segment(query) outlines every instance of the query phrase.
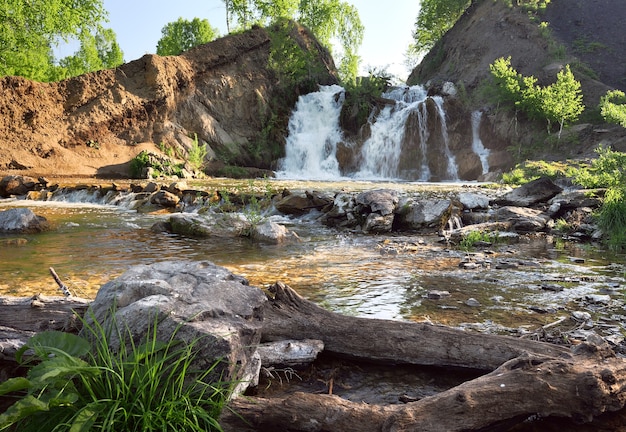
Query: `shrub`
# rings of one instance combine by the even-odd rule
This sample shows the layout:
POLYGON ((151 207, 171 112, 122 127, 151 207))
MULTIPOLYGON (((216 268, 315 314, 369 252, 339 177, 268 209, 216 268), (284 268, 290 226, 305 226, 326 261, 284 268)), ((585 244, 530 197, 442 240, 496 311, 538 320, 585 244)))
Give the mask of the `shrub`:
POLYGON ((611 91, 608 91, 605 96, 601 97, 600 106, 601 115, 606 122, 618 124, 626 128, 626 97, 625 93, 619 90, 615 90, 611 91))
POLYGON ((199 170, 201 169, 204 163, 204 160, 207 154, 207 148, 206 144, 199 145, 197 134, 194 134, 194 139, 191 148, 188 153, 188 161, 194 169, 199 170))
POLYGON ((127 334, 118 328, 105 329, 97 323, 84 325, 85 338, 63 332, 45 332, 35 335, 18 351, 17 360, 29 367, 27 376, 9 379, 0 385, 0 394, 17 393, 22 396, 0 416, 0 430, 15 426, 20 432, 37 431, 152 431, 157 430, 222 431, 216 420, 232 388, 229 384, 221 382, 209 382, 208 378, 217 362, 208 371, 196 371, 191 368, 198 341, 186 344, 175 341, 175 332, 167 342, 157 341, 156 320, 150 327, 144 344, 134 345, 129 330, 127 334), (111 333, 131 343, 130 348, 123 346, 115 353, 109 346, 111 333), (34 350, 34 359, 26 360, 26 349, 34 350))

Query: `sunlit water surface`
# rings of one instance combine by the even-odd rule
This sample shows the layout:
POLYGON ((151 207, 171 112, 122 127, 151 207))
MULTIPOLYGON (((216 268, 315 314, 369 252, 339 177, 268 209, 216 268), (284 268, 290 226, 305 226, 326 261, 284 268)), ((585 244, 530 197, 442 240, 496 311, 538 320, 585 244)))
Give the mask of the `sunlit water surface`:
MULTIPOLYGON (((492 323, 496 325, 533 328, 554 320, 559 311, 576 309, 579 301, 587 295, 613 290, 612 310, 623 310, 621 301, 625 270, 623 257, 573 244, 557 244, 542 238, 514 249, 500 244, 487 259, 532 259, 531 264, 512 269, 482 268, 478 270, 463 270, 458 265, 466 255, 463 251, 442 246, 436 236, 399 235, 366 236, 337 231, 323 226, 313 217, 295 219, 277 215, 271 216, 299 234, 302 242, 286 245, 268 245, 255 243, 246 238, 230 239, 193 239, 150 231, 150 227, 167 214, 142 214, 120 207, 80 203, 1 200, 0 209, 25 205, 48 219, 54 227, 51 231, 35 235, 5 236, 5 239, 26 238, 26 243, 0 245, 0 294, 26 296, 37 294, 61 295, 49 272, 51 266, 76 295, 93 298, 101 285, 121 274, 131 266, 166 260, 209 260, 249 279, 251 284, 263 288, 277 281, 288 284, 304 296, 332 310, 353 315, 392 319, 430 320, 453 325, 464 323, 492 323), (428 291, 447 290, 451 295, 439 300, 428 299, 428 291), (560 293, 541 288, 548 283, 559 283, 565 288, 560 293), (538 313, 529 306, 540 307, 550 313, 538 313), (480 306, 467 305, 470 298, 479 302, 480 306)), ((353 189, 389 186, 366 183, 348 183, 353 189)), ((347 187, 345 183, 329 183, 321 185, 331 191, 347 187)), ((320 185, 301 183, 302 189, 320 189, 320 185)), ((424 188, 423 183, 403 187, 424 188)), ((396 188, 402 189, 403 184, 390 184, 396 188)), ((435 185, 435 189, 451 186, 435 185)))

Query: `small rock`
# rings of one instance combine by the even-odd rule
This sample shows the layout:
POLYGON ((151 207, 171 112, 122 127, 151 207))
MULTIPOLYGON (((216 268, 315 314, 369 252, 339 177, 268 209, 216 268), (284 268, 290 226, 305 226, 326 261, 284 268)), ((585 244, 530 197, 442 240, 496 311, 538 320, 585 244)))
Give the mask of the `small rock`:
POLYGON ((588 302, 596 304, 605 304, 605 305, 610 303, 611 297, 608 295, 595 294, 585 295, 585 300, 588 302))
POLYGON ((541 288, 548 291, 556 292, 560 292, 564 290, 563 286, 556 284, 543 284, 542 283, 541 288))
POLYGON ((481 306, 481 303, 474 298, 470 298, 465 301, 465 303, 466 305, 472 307, 477 307, 481 306))
POLYGON ((437 300, 450 296, 450 292, 449 291, 437 290, 432 290, 428 292, 428 299, 437 300))

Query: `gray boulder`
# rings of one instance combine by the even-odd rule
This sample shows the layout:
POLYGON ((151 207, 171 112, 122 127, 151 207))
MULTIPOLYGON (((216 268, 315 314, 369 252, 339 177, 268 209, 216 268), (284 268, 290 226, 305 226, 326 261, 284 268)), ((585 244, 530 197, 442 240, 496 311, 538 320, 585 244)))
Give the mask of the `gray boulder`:
POLYGON ((36 233, 48 230, 50 227, 48 222, 44 217, 36 215, 33 211, 27 208, 14 208, 3 211, 0 211, 0 232, 9 233, 36 233))
POLYGON ((300 240, 296 233, 290 231, 284 226, 269 220, 265 220, 264 222, 252 226, 250 232, 250 237, 254 240, 260 242, 272 244, 281 244, 287 242, 300 240))
POLYGON ((438 228, 447 224, 447 217, 452 213, 452 201, 445 199, 428 199, 416 201, 412 198, 407 198, 398 205, 398 226, 404 229, 413 230, 418 230, 428 228, 438 228))
POLYGON ((544 230, 549 220, 551 219, 549 215, 544 212, 535 209, 511 206, 508 206, 497 209, 496 213, 496 220, 509 223, 513 230, 517 232, 532 232, 544 230))
MULTIPOLYGON (((240 382, 236 391, 241 392, 250 384, 256 385, 261 362, 255 347, 260 343, 263 306, 267 298, 260 289, 250 286, 244 278, 236 276, 226 269, 207 262, 177 261, 134 266, 118 278, 107 283, 101 287, 86 316, 97 321, 105 327, 112 326, 119 328, 124 336, 131 335, 135 344, 141 344, 152 325, 156 325, 157 340, 168 342, 170 338, 187 343, 196 342, 199 351, 192 368, 203 371, 220 361, 210 379, 220 379, 240 382)), ((121 341, 114 333, 109 343, 113 349, 130 340, 121 341)))
POLYGON ((169 222, 172 232, 190 237, 206 238, 211 237, 218 237, 222 238, 243 236, 249 234, 252 225, 245 216, 239 213, 207 213, 201 215, 193 213, 177 213, 170 216, 169 222))
POLYGON ((561 192, 562 192, 562 188, 554 184, 550 179, 543 177, 527 183, 507 193, 495 201, 496 204, 504 206, 528 207, 538 203, 546 202, 561 192))

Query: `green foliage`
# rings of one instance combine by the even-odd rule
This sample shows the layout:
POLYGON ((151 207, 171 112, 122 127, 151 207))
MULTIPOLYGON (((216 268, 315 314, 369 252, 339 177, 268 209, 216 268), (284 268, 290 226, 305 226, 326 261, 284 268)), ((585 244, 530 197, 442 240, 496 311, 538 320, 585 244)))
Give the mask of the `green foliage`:
MULTIPOLYGON (((255 24, 267 26, 271 23, 278 23, 285 20, 294 20, 300 22, 311 30, 315 36, 336 57, 340 76, 347 81, 354 80, 357 75, 359 59, 357 53, 362 42, 364 29, 356 8, 348 2, 339 0, 281 0, 270 2, 262 0, 223 0, 226 6, 227 26, 229 30, 234 26, 245 30, 255 24), (332 49, 335 42, 339 44, 339 50, 332 49)), ((279 45, 283 50, 290 52, 291 48, 283 42, 279 45)), ((292 74, 297 62, 292 62, 288 69, 292 74)), ((278 58, 284 57, 285 52, 277 54, 278 58)))
POLYGON ((342 117, 347 116, 349 112, 355 118, 357 127, 366 123, 369 115, 375 105, 376 99, 381 97, 382 93, 388 89, 390 85, 392 77, 386 70, 379 70, 371 69, 367 77, 359 77, 353 82, 346 83, 344 87, 346 96, 342 109, 342 117))
POLYGON ((459 247, 463 250, 468 251, 472 250, 479 245, 491 245, 498 237, 498 233, 492 233, 479 230, 472 230, 465 234, 459 243, 459 247))
POLYGON ((601 208, 597 216, 599 226, 606 235, 608 244, 615 249, 621 249, 626 248, 626 153, 612 151, 611 149, 600 147, 596 150, 598 157, 592 160, 590 165, 582 167, 577 171, 574 177, 574 182, 586 188, 607 188, 601 208))
POLYGON ((207 154, 207 144, 199 145, 197 134, 194 134, 194 139, 191 147, 188 152, 188 161, 193 168, 197 170, 201 169, 204 163, 204 160, 207 154))
POLYGON ((608 92, 603 96, 602 96, 599 104, 601 115, 606 122, 618 124, 626 128, 626 97, 625 93, 619 90, 613 90, 608 92))
POLYGON ((123 54, 116 40, 116 36, 113 30, 104 28, 98 24, 94 33, 84 30, 81 34, 79 38, 81 45, 79 50, 72 56, 65 57, 59 61, 59 66, 56 70, 54 79, 58 80, 80 75, 88 71, 92 71, 113 68, 123 63, 123 54))
POLYGON ((156 51, 158 55, 164 56, 173 55, 177 55, 192 48, 201 44, 207 43, 215 39, 219 36, 219 30, 211 26, 208 20, 196 18, 190 21, 180 17, 177 21, 166 24, 161 30, 162 36, 158 42, 156 51))
POLYGON ((511 65, 511 57, 497 59, 489 66, 501 102, 511 103, 518 109, 524 112, 532 119, 546 119, 549 132, 553 123, 559 123, 559 139, 564 125, 576 121, 584 109, 580 84, 575 78, 567 64, 565 69, 558 72, 556 82, 548 86, 542 87, 536 84, 537 80, 533 76, 525 77, 518 73, 511 65))
POLYGON ((119 47, 113 44, 115 37, 111 30, 104 30, 100 24, 106 20, 106 13, 101 0, 34 0, 27 2, 20 0, 6 0, 0 3, 0 76, 17 75, 40 81, 49 81, 93 70, 102 67, 112 67, 121 63, 119 47), (77 39, 81 44, 81 49, 75 54, 76 60, 65 59, 60 65, 56 65, 52 49, 61 43, 77 39), (79 65, 88 69, 80 70, 79 65))
POLYGON ((430 50, 435 44, 456 22, 462 14, 471 4, 471 0, 422 0, 415 26, 415 30, 413 36, 414 41, 409 50, 410 55, 418 56, 430 50))
POLYGON ((546 177, 554 180, 559 179, 570 178, 578 172, 580 164, 573 161, 559 161, 549 162, 541 160, 533 161, 528 161, 517 165, 514 169, 509 172, 502 175, 502 182, 506 184, 519 185, 524 184, 542 177, 546 177))
POLYGON ((139 154, 130 161, 129 168, 129 174, 131 178, 144 178, 145 175, 148 168, 153 168, 153 177, 157 177, 161 175, 169 176, 173 175, 178 176, 182 176, 183 165, 174 163, 168 158, 164 158, 144 150, 142 150, 139 154))
POLYGON ((0 385, 0 394, 16 393, 21 397, 0 416, 0 431, 12 426, 21 432, 36 431, 147 431, 160 430, 221 431, 217 419, 232 387, 227 383, 211 381, 212 374, 219 361, 206 371, 195 371, 190 367, 197 355, 198 340, 183 344, 176 340, 176 331, 166 343, 157 340, 157 319, 149 326, 144 344, 135 345, 129 330, 124 331, 115 325, 106 329, 98 323, 83 322, 85 338, 63 332, 44 332, 36 335, 18 352, 17 359, 22 363, 27 349, 33 349, 35 358, 25 364, 28 368, 27 376, 9 379, 0 385), (111 336, 129 341, 129 346, 123 345, 115 352, 110 346, 111 336))

